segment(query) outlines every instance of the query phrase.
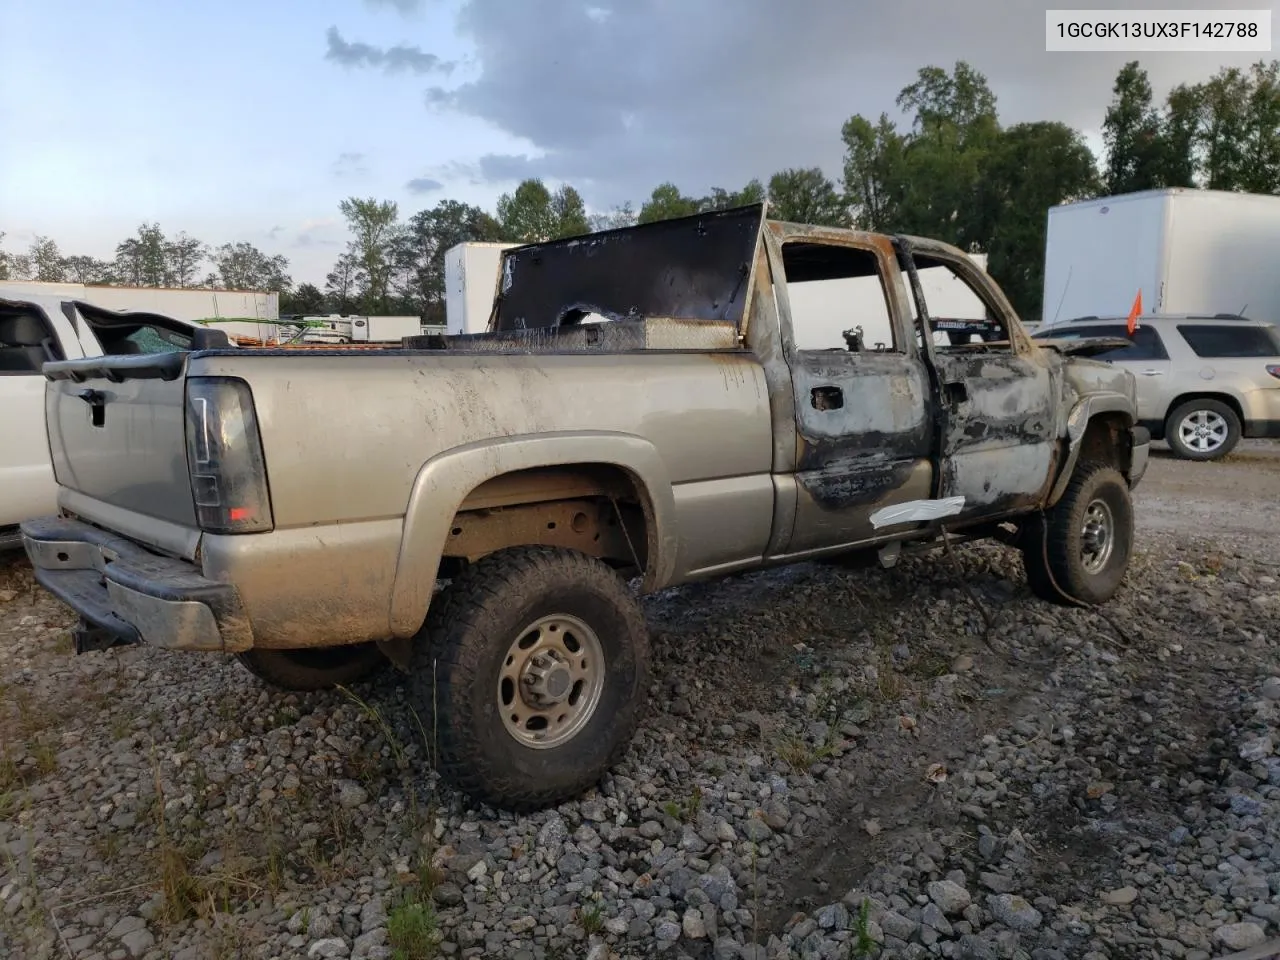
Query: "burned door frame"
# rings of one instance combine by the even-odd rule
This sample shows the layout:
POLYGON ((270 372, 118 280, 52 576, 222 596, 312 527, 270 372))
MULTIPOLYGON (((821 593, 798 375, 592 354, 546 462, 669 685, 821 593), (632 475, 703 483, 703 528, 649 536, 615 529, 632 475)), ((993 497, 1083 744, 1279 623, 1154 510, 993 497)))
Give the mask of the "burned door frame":
POLYGON ((877 528, 870 515, 882 507, 928 497, 934 482, 935 432, 928 368, 917 351, 901 284, 894 279, 899 264, 890 237, 853 231, 803 227, 768 221, 764 234, 782 354, 790 374, 791 427, 795 443, 792 467, 793 517, 787 537, 776 529, 770 553, 774 558, 837 550, 843 547, 904 536, 920 524, 898 525, 888 531, 877 528), (794 243, 816 244, 871 254, 875 260, 896 343, 893 351, 798 350, 784 259, 785 247, 794 243))
POLYGON ((998 286, 968 258, 934 242, 916 237, 897 237, 894 242, 902 275, 909 285, 916 307, 910 321, 922 347, 922 359, 930 368, 936 407, 936 445, 941 463, 930 495, 936 499, 965 497, 958 521, 989 520, 1019 512, 1044 500, 1053 481, 1060 452, 1057 398, 1062 394, 1061 369, 1050 364, 1030 340, 1008 300, 998 286), (1002 323, 1007 334, 1007 348, 997 353, 978 348, 970 354, 937 350, 933 341, 928 304, 917 270, 917 256, 948 266, 974 290, 991 314, 1002 323))

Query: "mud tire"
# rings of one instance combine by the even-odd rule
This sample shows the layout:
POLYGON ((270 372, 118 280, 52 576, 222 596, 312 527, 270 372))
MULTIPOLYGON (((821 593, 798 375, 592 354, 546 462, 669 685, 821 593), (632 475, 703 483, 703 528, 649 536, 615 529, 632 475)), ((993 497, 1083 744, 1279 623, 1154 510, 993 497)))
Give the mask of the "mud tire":
POLYGON ((576 551, 543 547, 521 547, 497 552, 467 567, 436 599, 423 630, 415 640, 410 673, 411 699, 429 738, 435 740, 437 766, 442 776, 477 801, 515 812, 528 812, 575 797, 596 784, 623 756, 641 720, 648 687, 649 641, 643 613, 624 580, 604 563, 576 551), (558 746, 530 747, 509 732, 499 711, 497 692, 500 673, 511 646, 540 618, 559 615, 574 616, 597 635, 604 653, 604 679, 598 702, 578 732, 558 746))
POLYGON ((1061 499, 1041 517, 1029 518, 1023 536, 1022 549, 1029 587, 1037 597, 1060 605, 1101 604, 1113 597, 1124 578, 1132 552, 1134 527, 1132 504, 1127 483, 1115 467, 1103 462, 1089 462, 1078 465, 1061 499), (1111 520, 1111 547, 1105 561, 1094 570, 1085 560, 1085 528, 1091 506, 1102 503, 1111 520))

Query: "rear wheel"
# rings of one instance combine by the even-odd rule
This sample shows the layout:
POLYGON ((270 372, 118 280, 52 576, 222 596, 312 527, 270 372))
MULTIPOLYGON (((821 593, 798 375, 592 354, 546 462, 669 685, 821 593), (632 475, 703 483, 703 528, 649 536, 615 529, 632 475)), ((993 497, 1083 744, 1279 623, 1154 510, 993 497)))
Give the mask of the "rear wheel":
POLYGON ((1165 436, 1174 453, 1181 458, 1200 461, 1214 460, 1226 456, 1236 447, 1241 435, 1241 420, 1230 406, 1220 401, 1199 398, 1182 404, 1171 412, 1166 421, 1165 436))
POLYGON ((240 662, 253 674, 269 684, 286 690, 309 691, 328 689, 340 685, 346 685, 370 678, 388 665, 388 661, 374 642, 333 647, 282 650, 266 649, 252 649, 239 655, 240 662))
POLYGON ((1127 569, 1133 543, 1133 515, 1129 489, 1121 473, 1109 464, 1093 462, 1079 465, 1061 499, 1042 518, 1028 519, 1021 548, 1031 591, 1043 599, 1064 604, 1080 601, 1095 605, 1109 600, 1119 588, 1127 569))
POLYGON ((432 725, 441 773, 475 799, 509 810, 528 811, 576 796, 593 785, 621 758, 639 722, 648 683, 648 637, 643 615, 624 581, 604 563, 574 551, 524 546, 496 553, 468 567, 438 598, 414 650, 411 677, 413 700, 423 723, 432 725))

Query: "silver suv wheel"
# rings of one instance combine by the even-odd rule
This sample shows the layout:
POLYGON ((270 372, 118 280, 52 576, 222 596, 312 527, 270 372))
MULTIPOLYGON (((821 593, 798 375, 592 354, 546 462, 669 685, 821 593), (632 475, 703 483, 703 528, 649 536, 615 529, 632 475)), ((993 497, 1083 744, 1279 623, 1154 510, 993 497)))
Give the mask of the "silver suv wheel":
POLYGON ((1225 456, 1234 449, 1241 436, 1241 423, 1239 414, 1227 403, 1216 398, 1202 397, 1187 400, 1171 411, 1166 422, 1165 436, 1173 452, 1180 458, 1201 461, 1215 460, 1225 456))
POLYGON ((1190 412, 1180 420, 1176 428, 1180 439, 1185 446, 1198 453, 1209 454, 1217 452, 1226 442, 1230 433, 1228 423, 1222 416, 1211 410, 1200 409, 1190 412))

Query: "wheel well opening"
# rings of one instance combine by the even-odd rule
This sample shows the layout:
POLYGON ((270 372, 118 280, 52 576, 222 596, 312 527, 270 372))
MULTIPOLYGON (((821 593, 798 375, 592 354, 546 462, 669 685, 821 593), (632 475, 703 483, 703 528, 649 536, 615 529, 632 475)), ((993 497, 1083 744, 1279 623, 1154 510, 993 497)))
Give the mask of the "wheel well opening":
POLYGON ((1177 408, 1188 402, 1206 400, 1216 401, 1227 405, 1242 423, 1244 416, 1242 407, 1236 399, 1230 395, 1210 392, 1192 392, 1177 396, 1169 405, 1166 421, 1177 408))
POLYGON ((442 577, 495 551, 518 546, 544 545, 578 550, 635 576, 646 571, 651 550, 651 510, 643 486, 625 469, 609 464, 577 464, 517 471, 493 478, 477 486, 463 501, 450 526, 443 554, 442 577))
POLYGON ((1125 441, 1125 434, 1129 427, 1129 420, 1122 413, 1104 413, 1091 418, 1081 441, 1078 463, 1104 462, 1112 465, 1126 473, 1128 468, 1127 455, 1128 445, 1125 441))

